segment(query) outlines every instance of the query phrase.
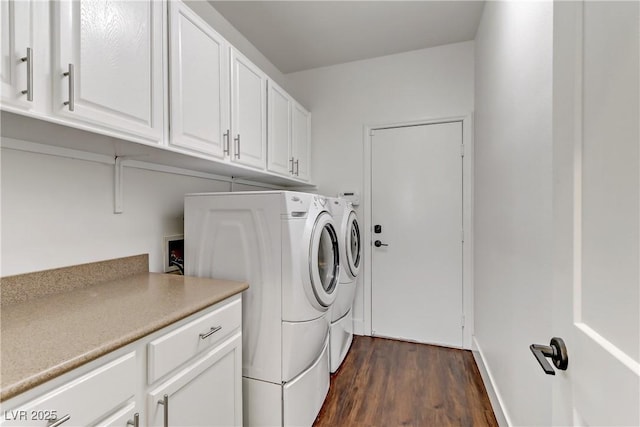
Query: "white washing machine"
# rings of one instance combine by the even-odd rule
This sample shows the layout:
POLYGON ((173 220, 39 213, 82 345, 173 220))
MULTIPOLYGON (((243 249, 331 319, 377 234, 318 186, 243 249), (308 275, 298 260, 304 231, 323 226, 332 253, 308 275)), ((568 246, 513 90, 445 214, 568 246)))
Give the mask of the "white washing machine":
POLYGON ((339 279, 339 246, 336 228, 329 212, 328 200, 321 196, 299 192, 271 191, 255 192, 189 194, 185 198, 185 274, 243 281, 248 282, 250 287, 243 295, 243 425, 286 426, 311 426, 321 408, 329 388, 329 308, 335 300, 339 279))
POLYGON ((330 310, 330 370, 332 374, 339 368, 350 348, 353 338, 353 330, 352 307, 354 301, 356 288, 356 280, 359 273, 362 259, 362 240, 356 212, 352 204, 345 199, 337 198, 330 198, 331 213, 338 228, 339 251, 341 256, 340 267, 340 276, 336 300, 330 310))

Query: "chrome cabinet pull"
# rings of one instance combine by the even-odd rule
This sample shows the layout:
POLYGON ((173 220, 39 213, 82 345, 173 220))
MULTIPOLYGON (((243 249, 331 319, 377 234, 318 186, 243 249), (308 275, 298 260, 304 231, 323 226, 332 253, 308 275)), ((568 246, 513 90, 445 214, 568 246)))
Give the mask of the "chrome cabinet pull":
POLYGON ((164 406, 164 421, 163 426, 165 427, 169 427, 168 423, 169 411, 169 397, 166 393, 163 397, 163 399, 158 401, 157 403, 164 406))
POLYGON ((65 416, 58 420, 59 419, 52 420, 48 423, 48 427, 58 427, 69 420, 71 419, 70 414, 65 415, 65 416))
POLYGON ((296 159, 295 164, 296 170, 295 175, 298 176, 299 176, 299 159, 296 159))
POLYGON ((230 130, 227 130, 223 135, 224 140, 223 144, 223 154, 225 154, 229 155, 230 153, 230 140, 229 142, 230 134, 230 130))
POLYGON ((135 413, 133 417, 133 420, 129 420, 127 421, 127 425, 130 425, 134 427, 139 427, 139 413, 135 413))
POLYGON ((33 62, 32 49, 28 46, 26 56, 21 58, 21 62, 26 62, 27 68, 27 89, 20 92, 27 95, 27 100, 31 102, 33 101, 33 62))
POLYGON ((208 332, 199 334, 199 337, 204 340, 205 339, 222 329, 222 326, 219 326, 215 327, 211 327, 209 331, 208 332))
POLYGON ((69 100, 62 103, 69 106, 69 111, 74 111, 75 107, 74 99, 75 97, 74 82, 74 64, 68 64, 68 71, 62 74, 69 77, 69 87, 68 85, 69 100))
POLYGON ((239 159, 240 157, 240 135, 239 133, 236 138, 234 138, 235 143, 236 141, 236 148, 235 157, 239 159))
POLYGON ((291 164, 289 172, 293 175, 294 173, 294 157, 291 157, 290 160, 290 164, 291 164))

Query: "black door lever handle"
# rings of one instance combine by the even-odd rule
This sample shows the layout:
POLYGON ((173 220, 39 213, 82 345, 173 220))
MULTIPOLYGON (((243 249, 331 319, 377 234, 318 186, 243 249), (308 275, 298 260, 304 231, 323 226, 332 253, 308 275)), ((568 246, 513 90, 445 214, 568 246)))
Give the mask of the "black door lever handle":
POLYGON ((379 240, 376 240, 374 243, 375 246, 378 247, 384 246, 388 246, 388 244, 383 243, 379 240))
POLYGON ((568 356, 566 346, 564 342, 561 338, 555 337, 551 339, 549 346, 537 344, 531 344, 530 349, 546 374, 551 375, 555 375, 554 369, 546 358, 550 358, 557 369, 562 370, 566 370, 568 365, 568 356))

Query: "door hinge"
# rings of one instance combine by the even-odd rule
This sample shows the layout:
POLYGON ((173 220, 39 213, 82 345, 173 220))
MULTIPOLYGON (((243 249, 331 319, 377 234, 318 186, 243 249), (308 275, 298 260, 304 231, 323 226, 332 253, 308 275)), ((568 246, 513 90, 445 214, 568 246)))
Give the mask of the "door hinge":
POLYGON ((462 157, 464 157, 465 151, 464 144, 461 144, 460 149, 461 158, 462 157))
POLYGON ((461 316, 461 320, 462 328, 466 327, 465 326, 465 316, 463 315, 461 316))
POLYGON ((466 241, 464 240, 465 238, 464 234, 464 230, 461 230, 461 240, 462 242, 466 241))

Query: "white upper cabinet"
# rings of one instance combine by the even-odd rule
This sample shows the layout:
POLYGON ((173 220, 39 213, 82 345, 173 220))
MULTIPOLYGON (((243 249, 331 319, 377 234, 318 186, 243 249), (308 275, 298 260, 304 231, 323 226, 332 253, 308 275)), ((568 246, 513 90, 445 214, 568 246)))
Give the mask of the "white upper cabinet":
POLYGON ((52 135, 43 136, 40 126, 31 128, 20 123, 20 119, 7 115, 7 135, 36 142, 99 153, 116 152, 122 155, 142 156, 152 162, 281 185, 300 185, 309 180, 309 114, 276 84, 267 85, 268 76, 232 46, 203 19, 180 0, 0 0, 0 110, 7 112, 114 137, 111 147, 87 138, 69 138, 61 128, 51 128, 52 135), (192 162, 182 154, 199 159, 192 162), (152 146, 146 150, 136 143, 152 146))
POLYGON ((72 120, 79 120, 121 131, 154 142, 163 141, 163 58, 162 54, 163 38, 163 2, 147 1, 80 0, 76 1, 63 0, 54 3, 53 78, 53 112, 72 120))
POLYGON ((226 41, 190 9, 181 2, 170 2, 169 26, 170 36, 170 75, 171 111, 170 144, 193 150, 222 159, 229 154, 229 133, 230 129, 229 116, 229 49, 226 41))
POLYGON ((291 155, 291 108, 292 102, 288 94, 270 80, 268 83, 268 135, 267 144, 268 148, 267 165, 268 170, 283 175, 291 175, 293 172, 294 159, 291 155))
POLYGON ((292 156, 294 159, 293 175, 298 179, 306 181, 310 180, 311 175, 310 170, 310 121, 311 117, 310 113, 296 102, 294 100, 292 108, 292 156))
POLYGON ((18 108, 28 110, 34 108, 35 83, 34 78, 35 55, 36 49, 35 25, 36 1, 29 1, 1 0, 0 5, 0 46, 1 50, 0 67, 0 90, 3 103, 18 108))
POLYGON ((232 69, 231 86, 231 121, 232 153, 231 160, 240 164, 262 169, 266 167, 266 83, 267 77, 261 70, 236 50, 232 47, 231 52, 232 69))
POLYGON ((279 86, 269 79, 268 98, 268 141, 268 151, 267 166, 269 171, 304 181, 310 180, 310 172, 309 168, 310 160, 310 114, 279 86))

